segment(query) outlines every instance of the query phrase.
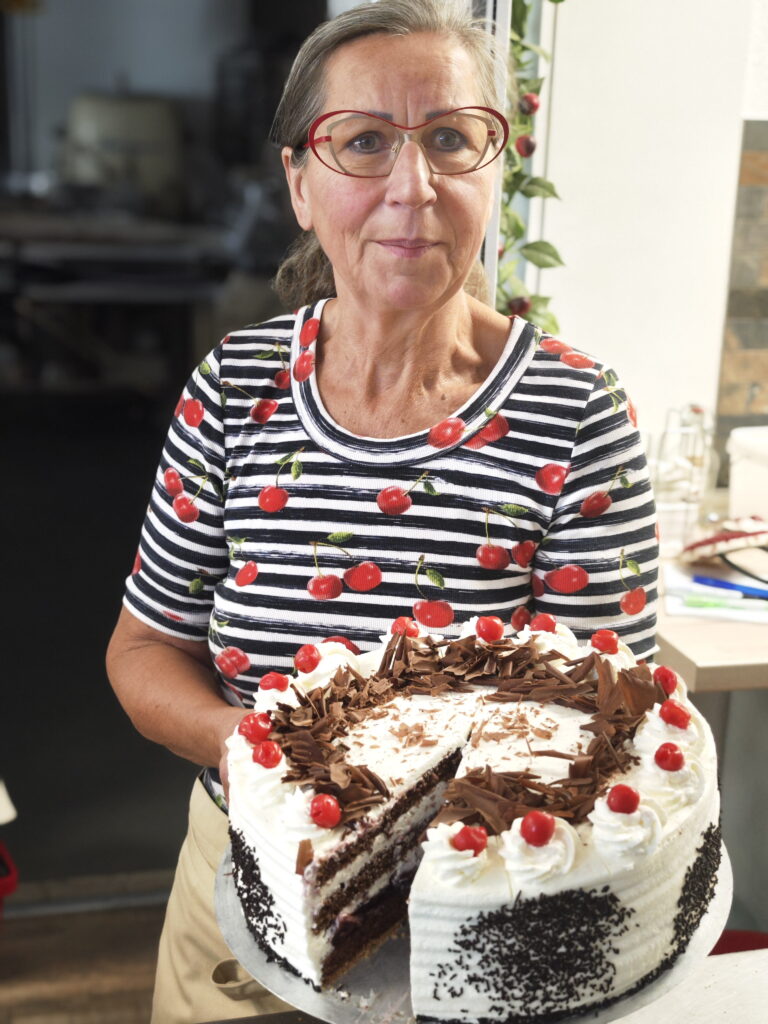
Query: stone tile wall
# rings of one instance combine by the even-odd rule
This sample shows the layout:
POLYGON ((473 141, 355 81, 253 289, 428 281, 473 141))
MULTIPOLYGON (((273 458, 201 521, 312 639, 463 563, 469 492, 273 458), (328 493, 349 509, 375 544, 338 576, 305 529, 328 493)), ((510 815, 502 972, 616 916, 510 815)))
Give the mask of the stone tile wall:
POLYGON ((732 247, 729 291, 720 374, 715 443, 721 460, 718 484, 723 486, 728 484, 728 462, 724 449, 730 431, 737 426, 768 425, 768 121, 747 121, 744 126, 738 194, 732 247))

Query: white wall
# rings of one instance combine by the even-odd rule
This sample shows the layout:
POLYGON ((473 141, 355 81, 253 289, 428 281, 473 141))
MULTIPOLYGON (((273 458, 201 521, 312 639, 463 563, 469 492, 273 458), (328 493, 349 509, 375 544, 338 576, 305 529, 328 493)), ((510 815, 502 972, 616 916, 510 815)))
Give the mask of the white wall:
POLYGON ((627 384, 638 410, 642 433, 661 430, 666 408, 694 401, 714 409, 726 302, 741 139, 751 0, 643 0, 584 0, 556 5, 544 3, 545 25, 542 46, 554 45, 554 61, 545 86, 550 141, 542 149, 536 171, 554 180, 562 200, 543 203, 542 236, 558 248, 567 266, 541 273, 540 290, 551 296, 564 340, 613 363, 627 384), (554 40, 548 39, 546 20, 553 26, 554 40))

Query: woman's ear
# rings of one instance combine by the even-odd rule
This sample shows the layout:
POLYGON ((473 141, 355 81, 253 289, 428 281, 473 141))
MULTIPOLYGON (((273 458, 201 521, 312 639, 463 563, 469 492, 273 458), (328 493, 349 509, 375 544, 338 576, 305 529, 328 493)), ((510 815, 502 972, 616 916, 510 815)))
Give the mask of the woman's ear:
POLYGON ((290 193, 292 206, 298 223, 303 230, 308 231, 313 228, 311 213, 311 208, 305 178, 306 163, 297 167, 293 165, 291 160, 293 151, 290 147, 283 147, 281 154, 283 164, 290 193))

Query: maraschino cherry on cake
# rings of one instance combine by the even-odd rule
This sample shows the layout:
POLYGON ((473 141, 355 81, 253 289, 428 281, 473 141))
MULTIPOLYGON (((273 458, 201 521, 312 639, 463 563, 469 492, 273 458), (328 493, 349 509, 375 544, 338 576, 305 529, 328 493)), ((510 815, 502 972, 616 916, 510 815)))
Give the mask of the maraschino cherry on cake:
POLYGON ((320 989, 329 986, 408 917, 411 943, 410 976, 413 1008, 420 1021, 491 1023, 554 1020, 605 1005, 651 981, 685 949, 713 895, 720 854, 715 748, 709 727, 687 698, 684 684, 670 668, 640 666, 613 630, 597 630, 585 646, 549 615, 537 615, 514 635, 493 615, 472 619, 455 638, 423 634, 413 621, 399 618, 381 650, 357 654, 339 638, 299 650, 295 676, 270 673, 263 679, 254 710, 229 741, 230 813, 234 880, 248 927, 267 955, 320 989))

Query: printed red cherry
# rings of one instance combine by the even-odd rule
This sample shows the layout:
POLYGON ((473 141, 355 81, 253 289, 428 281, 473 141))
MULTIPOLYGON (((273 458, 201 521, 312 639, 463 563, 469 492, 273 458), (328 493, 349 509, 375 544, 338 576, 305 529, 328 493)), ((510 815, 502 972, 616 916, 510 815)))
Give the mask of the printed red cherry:
POLYGON ((660 710, 660 716, 665 723, 680 729, 687 729, 691 719, 691 714, 682 704, 673 699, 668 699, 662 703, 660 710))
POLYGON ((183 417, 185 422, 192 427, 198 427, 204 418, 204 409, 202 401, 198 399, 188 399, 184 402, 183 411, 183 417))
POLYGON ((533 574, 530 581, 531 585, 531 589, 533 596, 537 598, 542 596, 545 591, 545 586, 543 580, 535 574, 533 574))
POLYGON ((283 692, 287 691, 289 684, 289 678, 285 674, 274 671, 270 671, 263 676, 260 681, 259 686, 260 690, 277 690, 283 692))
POLYGON ((242 672, 247 671, 250 667, 250 661, 247 655, 239 648, 232 646, 227 646, 215 657, 214 661, 221 674, 227 678, 233 679, 242 672))
POLYGON ((670 668, 666 666, 658 666, 654 671, 653 676, 654 682, 660 685, 668 696, 675 692, 678 684, 678 679, 676 673, 670 668))
POLYGON ((398 616, 393 622, 390 630, 391 634, 404 633, 408 636, 414 637, 419 635, 419 628, 412 618, 407 616, 398 616))
POLYGON ((517 565, 523 568, 527 568, 536 551, 536 545, 534 541, 530 540, 526 540, 513 546, 511 552, 513 558, 517 565))
POLYGON ((634 615, 638 614, 645 608, 647 597, 643 588, 640 587, 630 590, 625 593, 619 601, 621 609, 625 614, 634 615))
POLYGON ((558 339, 552 338, 546 338, 541 341, 540 348, 548 353, 560 355, 564 353, 572 351, 571 346, 558 339))
POLYGON ((596 518, 604 513, 612 505, 612 499, 607 491, 594 491, 582 501, 580 508, 581 515, 586 518, 596 518))
POLYGON ((465 429, 465 423, 461 418, 455 417, 449 417, 432 427, 428 433, 427 440, 430 445, 436 448, 440 449, 448 447, 458 442, 461 438, 465 429))
POLYGON ((520 631, 531 622, 532 616, 530 611, 526 606, 522 605, 515 609, 511 617, 511 625, 516 631, 520 631))
POLYGON ((254 744, 259 743, 267 739, 271 730, 271 720, 269 714, 265 712, 248 714, 241 720, 238 726, 238 733, 243 736, 250 742, 254 744))
POLYGON ((252 757, 253 761, 260 764, 264 767, 270 769, 276 767, 282 759, 282 750, 279 744, 274 741, 266 740, 254 746, 252 757))
POLYGON ((258 567, 256 563, 252 561, 248 561, 239 569, 235 577, 235 581, 236 585, 241 587, 246 586, 253 582, 258 575, 258 567))
POLYGON ((360 592, 366 592, 376 588, 382 581, 382 573, 379 567, 372 561, 364 561, 352 567, 344 572, 344 581, 350 589, 360 592))
POLYGON ((451 844, 457 851, 471 850, 475 857, 482 853, 487 847, 488 834, 486 829, 482 826, 470 826, 464 825, 451 839, 451 844))
POLYGON ((477 619, 476 626, 476 636, 481 639, 487 642, 495 642, 502 638, 504 634, 504 623, 498 616, 482 616, 477 619))
POLYGON ((177 496, 183 492, 183 483, 177 469, 170 467, 165 470, 163 478, 165 487, 168 494, 172 496, 177 496))
POLYGON ((472 449, 478 449, 487 444, 497 441, 506 435, 510 429, 508 422, 502 414, 498 413, 487 422, 483 428, 465 442, 465 447, 472 449))
POLYGON ((131 571, 131 575, 135 575, 141 571, 141 556, 139 551, 137 550, 131 571))
POLYGON ((674 743, 668 742, 660 745, 654 756, 655 762, 661 769, 670 772, 675 772, 680 770, 684 767, 685 759, 681 749, 674 743))
POLYGON ((607 804, 610 810, 616 813, 631 814, 637 810, 640 800, 640 795, 638 791, 628 785, 620 783, 613 786, 609 792, 607 798, 607 804))
POLYGON ((264 425, 278 408, 278 402, 273 399, 261 399, 252 407, 249 413, 251 419, 255 422, 264 425))
POLYGON ((378 493, 376 501, 379 508, 383 513, 390 515, 396 515, 401 514, 408 510, 412 504, 412 500, 409 494, 402 488, 393 484, 383 489, 378 493))
POLYGON ((519 316, 523 317, 532 309, 532 302, 530 298, 526 296, 518 296, 511 299, 507 305, 507 314, 511 316, 519 316))
POLYGON ((627 396, 627 416, 629 420, 633 427, 637 428, 637 422, 638 424, 636 409, 634 405, 631 400, 627 396))
POLYGON ((594 367, 595 363, 590 357, 582 353, 572 351, 563 353, 560 357, 560 361, 573 368, 584 369, 594 367))
POLYGON ((520 828, 520 833, 523 839, 530 845, 536 847, 544 846, 552 839, 555 829, 555 818, 548 813, 536 810, 532 810, 523 817, 520 828))
POLYGON ((539 613, 530 620, 530 629, 533 631, 556 632, 556 619, 550 613, 539 613))
POLYGON ((300 354, 296 359, 293 365, 293 376, 298 382, 302 382, 308 379, 311 375, 314 369, 314 354, 308 350, 300 354))
POLYGON ((448 602, 441 600, 420 600, 415 601, 413 608, 414 618, 423 625, 434 628, 442 628, 451 624, 454 619, 454 610, 448 602))
POLYGON ((559 593, 570 594, 581 591, 588 585, 589 575, 583 567, 575 564, 567 564, 555 570, 546 573, 544 579, 549 587, 559 593))
POLYGON ((354 654, 358 656, 361 652, 361 649, 354 643, 346 637, 338 635, 327 637, 321 642, 326 643, 336 642, 343 645, 354 654))
POLYGON ((325 574, 316 576, 310 579, 307 584, 307 589, 311 596, 317 600, 328 600, 337 598, 342 592, 343 588, 343 584, 341 578, 333 574, 325 574))
POLYGON ((536 141, 531 135, 523 134, 518 137, 515 141, 515 148, 519 155, 523 157, 530 157, 535 150, 536 146, 536 141))
POLYGON ((607 629, 600 629, 591 635, 591 646, 602 653, 610 654, 614 654, 618 653, 619 637, 615 631, 607 629))
POLYGON ((287 491, 283 488, 271 485, 266 485, 260 492, 258 496, 258 503, 261 509, 268 513, 273 513, 281 511, 286 505, 289 496, 287 491))
POLYGON ((298 649, 293 659, 295 667, 301 672, 306 673, 312 672, 318 665, 321 659, 320 653, 315 645, 311 644, 305 644, 298 649))
POLYGON ((476 558, 479 564, 484 568, 489 569, 500 570, 506 568, 510 563, 510 556, 506 549, 499 545, 486 544, 479 546, 476 550, 476 558))
POLYGON ((535 477, 536 482, 540 489, 549 494, 556 495, 561 492, 565 481, 568 475, 570 467, 550 463, 542 467, 536 472, 535 477))
POLYGON ((518 102, 518 106, 521 113, 526 116, 530 116, 534 114, 538 111, 540 103, 540 98, 535 92, 527 92, 521 96, 518 102))
POLYGON ((321 793, 314 796, 310 803, 310 817, 317 826, 324 828, 333 828, 338 825, 341 819, 341 808, 338 799, 331 794, 325 794, 321 793))
POLYGON ((173 499, 172 506, 175 513, 180 520, 185 523, 190 523, 196 521, 199 517, 200 511, 189 496, 182 494, 173 499))
POLYGON ((299 344, 303 347, 307 347, 313 343, 318 336, 320 325, 320 319, 313 317, 304 322, 299 335, 299 344))
POLYGON ((183 410, 185 399, 183 392, 179 398, 174 411, 174 417, 180 416, 183 410))
POLYGON ((286 369, 282 369, 277 371, 274 378, 274 384, 276 388, 283 389, 288 388, 290 384, 290 372, 286 369))

